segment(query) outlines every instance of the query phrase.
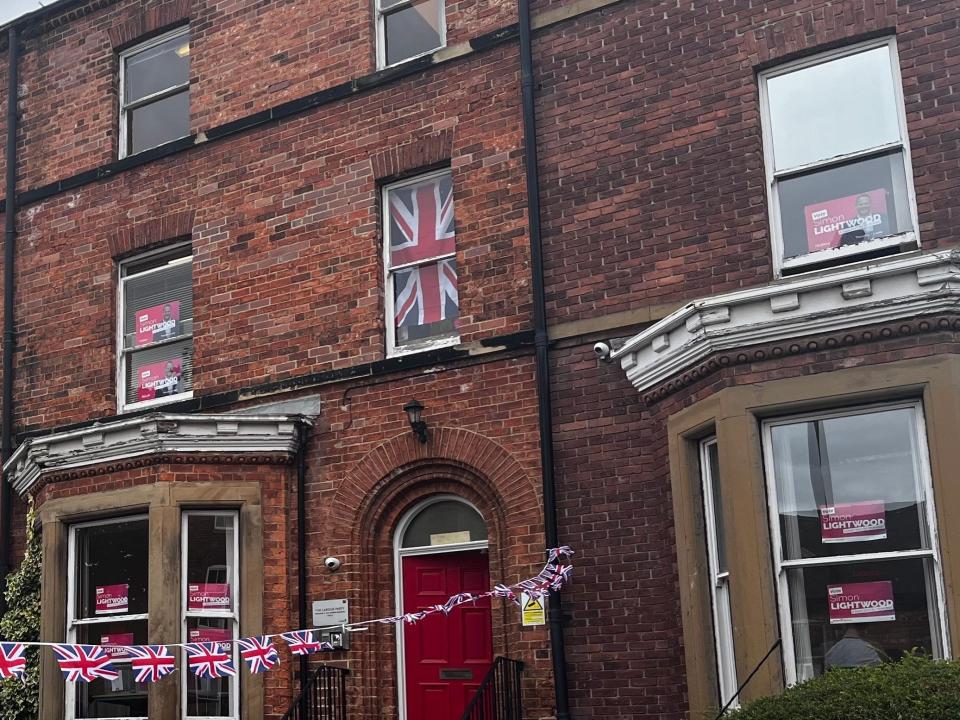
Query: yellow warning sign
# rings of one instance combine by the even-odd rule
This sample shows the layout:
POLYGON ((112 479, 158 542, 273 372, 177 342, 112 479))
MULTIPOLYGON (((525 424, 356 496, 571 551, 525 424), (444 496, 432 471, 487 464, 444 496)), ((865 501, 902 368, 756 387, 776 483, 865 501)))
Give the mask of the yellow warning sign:
POLYGON ((545 624, 545 610, 543 597, 532 597, 524 593, 520 593, 522 626, 539 626, 545 624))

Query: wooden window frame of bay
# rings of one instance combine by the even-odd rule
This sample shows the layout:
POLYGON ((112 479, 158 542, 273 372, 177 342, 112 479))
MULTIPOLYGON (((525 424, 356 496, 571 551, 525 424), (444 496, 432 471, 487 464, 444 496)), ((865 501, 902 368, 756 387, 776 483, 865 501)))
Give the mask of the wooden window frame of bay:
MULTIPOLYGON (((702 442, 713 436, 718 440, 720 475, 725 478, 721 500, 730 570, 730 588, 737 678, 745 678, 759 665, 756 673, 738 698, 742 702, 779 693, 791 682, 786 666, 792 659, 787 648, 771 653, 766 662, 760 662, 781 636, 782 622, 779 593, 770 526, 763 435, 765 421, 813 412, 822 413, 904 402, 918 403, 923 410, 943 585, 947 589, 960 582, 960 527, 947 521, 960 513, 960 486, 951 482, 953 468, 960 466, 960 445, 954 441, 960 425, 960 399, 954 389, 960 385, 960 355, 944 355, 864 366, 726 388, 671 415, 667 423, 679 577, 698 580, 679 584, 690 717, 716 712, 728 698, 719 703, 719 685, 700 463, 702 442)), ((960 656, 960 597, 947 592, 942 607, 944 657, 960 656)))
MULTIPOLYGON (((264 579, 261 491, 258 483, 226 482, 197 485, 185 483, 160 482, 153 484, 49 500, 38 509, 38 517, 43 529, 43 559, 41 601, 41 640, 56 642, 64 640, 67 627, 67 584, 71 525, 138 515, 148 516, 150 534, 148 586, 148 643, 159 644, 181 642, 181 531, 183 514, 196 510, 235 511, 239 518, 238 539, 241 562, 239 566, 239 632, 244 636, 262 635, 263 631, 263 585, 264 579)), ((51 651, 41 654, 40 720, 63 720, 66 697, 66 685, 51 651)), ((181 720, 185 709, 181 705, 181 693, 173 689, 186 671, 177 651, 180 672, 150 688, 148 699, 148 716, 153 720, 181 720)), ((264 709, 264 683, 261 675, 247 675, 239 685, 239 719, 246 720, 262 717, 264 709)))

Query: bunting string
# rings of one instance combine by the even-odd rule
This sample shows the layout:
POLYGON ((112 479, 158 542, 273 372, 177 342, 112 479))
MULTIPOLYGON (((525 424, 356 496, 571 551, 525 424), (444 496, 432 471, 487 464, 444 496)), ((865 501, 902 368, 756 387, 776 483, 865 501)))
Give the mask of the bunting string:
POLYGON ((539 598, 559 590, 571 580, 573 567, 571 560, 573 552, 567 545, 547 550, 547 562, 537 575, 512 585, 499 584, 489 591, 477 594, 461 593, 452 596, 443 603, 399 615, 338 625, 304 629, 246 638, 187 643, 168 643, 160 645, 128 645, 113 643, 100 645, 61 643, 37 641, 0 642, 0 680, 8 678, 23 679, 26 669, 25 648, 30 647, 52 647, 63 676, 70 682, 90 682, 98 679, 113 680, 120 676, 111 660, 118 659, 129 660, 137 682, 148 683, 158 681, 175 670, 176 659, 169 649, 179 647, 185 650, 189 671, 200 678, 218 678, 238 675, 231 645, 238 645, 240 657, 251 673, 259 674, 276 667, 281 660, 273 639, 280 638, 294 656, 302 656, 335 649, 330 642, 316 640, 315 632, 327 630, 351 631, 377 624, 412 625, 434 614, 448 615, 458 606, 487 598, 501 597, 520 606, 520 593, 539 598))

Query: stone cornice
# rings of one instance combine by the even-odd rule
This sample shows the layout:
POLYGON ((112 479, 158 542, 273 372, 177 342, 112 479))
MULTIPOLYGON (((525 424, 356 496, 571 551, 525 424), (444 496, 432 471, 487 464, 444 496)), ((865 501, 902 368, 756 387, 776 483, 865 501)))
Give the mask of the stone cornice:
POLYGON ((723 294, 690 303, 633 337, 609 356, 611 360, 619 359, 628 378, 641 393, 693 367, 705 358, 717 353, 797 338, 841 332, 859 327, 945 313, 956 313, 960 308, 960 256, 954 251, 920 255, 780 282, 763 287, 723 294))
POLYGON ((251 457, 280 460, 287 459, 296 454, 300 445, 299 424, 312 424, 308 417, 297 415, 253 415, 241 414, 183 415, 164 413, 154 413, 144 416, 110 423, 98 424, 78 430, 31 438, 22 444, 3 467, 4 477, 21 496, 29 493, 42 477, 54 475, 60 476, 66 471, 150 456, 188 457, 192 456, 251 457))

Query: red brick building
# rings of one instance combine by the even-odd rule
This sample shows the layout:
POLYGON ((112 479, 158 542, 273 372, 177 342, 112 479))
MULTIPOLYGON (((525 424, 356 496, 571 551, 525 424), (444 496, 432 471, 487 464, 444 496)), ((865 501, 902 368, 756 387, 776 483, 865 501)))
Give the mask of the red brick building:
MULTIPOLYGON (((14 294, 6 309, 5 473, 11 496, 10 560, 22 553, 25 499, 33 498, 44 538, 42 639, 110 644, 210 641, 292 630, 346 599, 350 622, 385 616, 536 573, 554 540, 577 550, 576 580, 544 627, 521 627, 516 607, 498 602, 401 630, 385 624, 355 634, 321 661, 346 669, 350 718, 456 718, 496 655, 523 661, 524 717, 694 718, 718 709, 758 664, 742 699, 771 693, 857 655, 868 660, 919 645, 943 657, 960 650, 956 594, 960 538, 944 519, 960 502, 951 471, 957 463, 957 275, 952 224, 958 197, 957 9, 945 2, 642 3, 631 0, 534 0, 529 4, 488 0, 338 3, 300 1, 62 0, 7 27, 3 85, 15 92, 17 112, 7 115, 7 235, 14 294), (424 407, 425 442, 413 431, 404 407, 414 398, 424 407), (862 601, 883 607, 852 622, 843 604, 862 601)), ((153 686, 64 683, 49 651, 43 651, 41 717, 280 718, 297 695, 300 666, 284 651, 280 669, 212 684, 178 673, 153 686)))

